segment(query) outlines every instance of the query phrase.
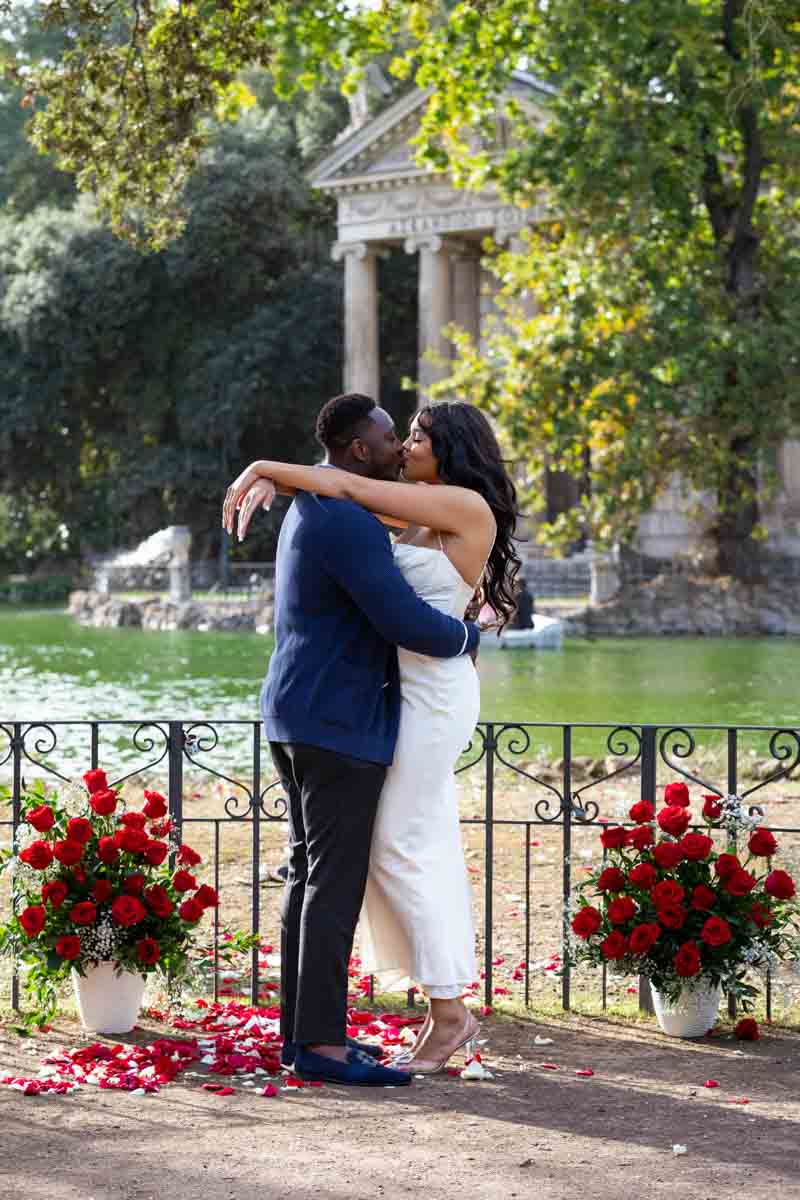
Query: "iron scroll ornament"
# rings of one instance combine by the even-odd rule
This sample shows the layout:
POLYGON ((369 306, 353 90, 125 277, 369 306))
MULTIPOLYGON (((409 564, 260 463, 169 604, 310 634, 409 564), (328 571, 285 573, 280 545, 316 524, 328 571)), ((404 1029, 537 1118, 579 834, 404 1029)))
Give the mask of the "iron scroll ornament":
POLYGON ((243 792, 244 796, 232 795, 227 797, 224 802, 224 810, 227 816, 234 820, 246 820, 254 809, 254 792, 239 780, 232 778, 194 757, 194 752, 205 754, 213 753, 219 744, 219 736, 215 727, 206 722, 190 725, 184 731, 183 753, 188 762, 218 779, 222 780, 243 792), (194 731, 207 731, 198 733, 194 731), (239 810, 244 805, 243 811, 239 810))
MULTIPOLYGON (((595 787, 630 770, 642 759, 642 734, 631 726, 618 726, 610 732, 606 741, 606 749, 612 757, 624 757, 634 752, 622 735, 628 735, 635 740, 636 753, 614 770, 610 771, 573 792, 573 800, 591 788, 595 787)), ((586 806, 581 805, 579 810, 586 814, 581 820, 588 822, 594 821, 599 814, 599 805, 591 799, 586 806)))

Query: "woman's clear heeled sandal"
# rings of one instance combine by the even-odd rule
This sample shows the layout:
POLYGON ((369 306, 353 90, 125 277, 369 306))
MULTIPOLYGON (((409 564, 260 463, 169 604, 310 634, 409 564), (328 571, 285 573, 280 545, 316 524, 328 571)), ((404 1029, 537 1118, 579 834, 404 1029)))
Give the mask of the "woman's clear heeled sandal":
POLYGON ((477 1039, 480 1032, 480 1024, 471 1018, 469 1028, 460 1041, 449 1049, 447 1054, 443 1059, 434 1061, 430 1065, 426 1066, 415 1064, 412 1056, 404 1065, 413 1075, 432 1075, 442 1073, 445 1069, 449 1061, 458 1051, 463 1049, 466 1058, 474 1057, 477 1047, 477 1039))

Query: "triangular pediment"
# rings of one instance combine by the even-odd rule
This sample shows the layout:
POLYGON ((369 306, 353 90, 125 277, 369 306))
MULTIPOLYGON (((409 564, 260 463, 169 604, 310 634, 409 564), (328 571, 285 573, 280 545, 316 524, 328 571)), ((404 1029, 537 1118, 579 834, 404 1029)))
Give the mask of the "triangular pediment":
MULTIPOLYGON (((344 135, 334 149, 313 167, 308 176, 312 186, 322 189, 336 189, 348 184, 417 177, 430 173, 415 162, 413 146, 409 145, 419 128, 424 108, 431 94, 430 90, 415 89, 396 101, 360 128, 344 135)), ((541 119, 545 119, 545 105, 553 90, 523 72, 515 72, 508 92, 528 107, 540 111, 541 119)), ((505 143, 507 123, 498 115, 498 144, 505 143)))

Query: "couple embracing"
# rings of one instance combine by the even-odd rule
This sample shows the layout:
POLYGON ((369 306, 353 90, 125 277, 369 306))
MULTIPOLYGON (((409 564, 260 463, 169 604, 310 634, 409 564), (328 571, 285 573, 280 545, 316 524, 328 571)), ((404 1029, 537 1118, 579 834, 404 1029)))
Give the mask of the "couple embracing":
POLYGON ((296 497, 282 524, 276 562, 275 647, 262 693, 262 713, 272 755, 288 798, 290 860, 282 907, 281 980, 283 1059, 301 1078, 365 1086, 395 1086, 443 1070, 450 1056, 473 1040, 479 1027, 460 997, 476 976, 470 890, 461 841, 454 766, 473 733, 479 714, 479 685, 474 663, 480 631, 469 619, 486 601, 504 623, 514 610, 514 579, 520 564, 512 540, 517 514, 515 493, 491 427, 480 411, 465 403, 441 403, 418 411, 405 444, 399 440, 391 416, 364 395, 346 394, 328 401, 319 414, 315 433, 327 456, 316 468, 261 460, 250 465, 228 489, 222 520, 242 538, 255 511, 270 504, 276 491, 296 497), (363 967, 390 990, 420 985, 430 1007, 413 1049, 387 1067, 378 1062, 382 1050, 346 1038, 348 965, 359 914, 363 967), (386 525, 401 531, 392 543, 386 525))

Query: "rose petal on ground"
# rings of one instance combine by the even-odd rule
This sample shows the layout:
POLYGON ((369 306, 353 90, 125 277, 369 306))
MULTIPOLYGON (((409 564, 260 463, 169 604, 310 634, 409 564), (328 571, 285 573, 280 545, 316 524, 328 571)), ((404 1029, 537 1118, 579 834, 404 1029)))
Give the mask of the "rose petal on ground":
POLYGON ((584 1077, 586 1078, 594 1076, 594 1071, 590 1068, 583 1069, 575 1070, 575 1075, 578 1077, 584 1077))
POLYGON ((558 1070, 560 1069, 558 1065, 550 1062, 543 1062, 538 1065, 543 1069, 550 1070, 558 1070))
POLYGON ((702 1087, 711 1089, 716 1088, 720 1086, 718 1081, 710 1079, 703 1082, 702 1087))

